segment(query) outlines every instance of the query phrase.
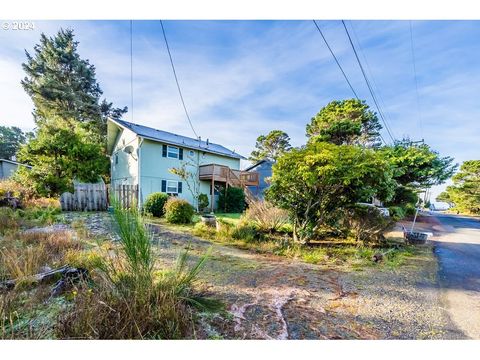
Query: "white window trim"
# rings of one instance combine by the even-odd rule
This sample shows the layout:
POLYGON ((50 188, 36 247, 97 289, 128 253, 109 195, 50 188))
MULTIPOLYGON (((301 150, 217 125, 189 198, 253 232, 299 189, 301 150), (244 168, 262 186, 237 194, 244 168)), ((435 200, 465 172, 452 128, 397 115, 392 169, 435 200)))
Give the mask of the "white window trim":
POLYGON ((169 194, 178 194, 178 181, 171 180, 167 180, 166 187, 166 193, 169 194), (175 188, 175 191, 169 191, 169 188, 175 188), (173 186, 169 185, 171 184, 175 184, 173 186))
POLYGON ((179 159, 180 155, 180 149, 178 147, 167 145, 167 157, 170 158, 179 159), (171 152, 175 153, 176 156, 171 156, 170 153, 171 150, 174 150, 171 152))

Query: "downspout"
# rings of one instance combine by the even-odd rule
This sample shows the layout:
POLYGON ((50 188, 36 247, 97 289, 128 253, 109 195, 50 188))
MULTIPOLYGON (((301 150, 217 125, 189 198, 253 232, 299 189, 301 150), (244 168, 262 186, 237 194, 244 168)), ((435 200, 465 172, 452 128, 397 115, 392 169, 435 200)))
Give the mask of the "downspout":
POLYGON ((141 147, 143 143, 144 139, 141 137, 139 137, 138 151, 137 158, 138 158, 137 165, 137 173, 138 181, 137 179, 138 185, 138 202, 137 207, 138 205, 138 210, 141 211, 143 203, 142 191, 141 184, 141 147))

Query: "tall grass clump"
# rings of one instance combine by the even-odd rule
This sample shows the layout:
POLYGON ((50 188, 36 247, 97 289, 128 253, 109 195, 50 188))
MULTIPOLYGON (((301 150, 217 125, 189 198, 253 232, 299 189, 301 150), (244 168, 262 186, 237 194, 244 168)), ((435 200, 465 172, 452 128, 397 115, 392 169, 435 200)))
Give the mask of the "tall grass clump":
POLYGON ((155 263, 151 245, 151 236, 140 214, 134 205, 131 209, 123 209, 118 203, 114 202, 114 210, 113 215, 115 222, 115 226, 119 236, 122 250, 128 267, 127 272, 130 276, 134 278, 138 285, 142 285, 144 282, 151 283, 153 276, 154 263, 155 263))
POLYGON ((194 291, 194 284, 209 254, 204 255, 191 268, 187 265, 189 257, 185 252, 178 259, 177 266, 172 269, 161 270, 156 267, 155 255, 151 245, 151 235, 137 209, 124 209, 115 201, 113 215, 120 240, 118 250, 106 258, 105 262, 95 281, 95 285, 91 291, 78 292, 73 308, 58 319, 57 335, 62 338, 111 339, 177 339, 194 336, 193 307, 213 310, 216 302, 203 298, 194 291))

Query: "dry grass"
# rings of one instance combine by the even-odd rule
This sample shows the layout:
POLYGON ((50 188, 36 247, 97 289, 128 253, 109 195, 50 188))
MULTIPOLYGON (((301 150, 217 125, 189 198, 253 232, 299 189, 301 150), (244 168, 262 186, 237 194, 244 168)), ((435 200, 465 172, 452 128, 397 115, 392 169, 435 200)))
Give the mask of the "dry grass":
POLYGON ((24 278, 35 274, 39 272, 41 267, 46 266, 53 267, 59 265, 63 265, 65 253, 70 250, 80 251, 83 247, 82 243, 73 238, 72 233, 67 231, 46 232, 42 231, 32 231, 28 232, 15 233, 4 237, 0 242, 0 262, 3 273, 2 278, 19 279, 24 278))
POLYGON ((59 200, 56 198, 47 198, 44 197, 40 198, 35 198, 29 199, 24 201, 23 204, 26 208, 56 208, 60 209, 61 205, 59 200))
POLYGON ((116 249, 108 251, 103 258, 103 262, 94 279, 95 286, 78 292, 72 307, 60 316, 56 328, 57 337, 69 339, 172 339, 194 337, 193 306, 202 306, 205 310, 217 304, 204 299, 193 291, 193 284, 207 257, 202 258, 192 267, 187 267, 187 254, 181 255, 176 269, 157 272, 155 264, 156 260, 152 253, 150 236, 140 215, 134 210, 124 210, 116 205, 114 215, 121 242, 116 249))
POLYGON ((48 253, 50 253, 52 257, 62 255, 68 250, 80 250, 82 246, 81 242, 74 238, 72 231, 31 231, 29 232, 24 232, 19 235, 20 240, 27 245, 43 245, 48 253))
POLYGON ((246 211, 245 216, 246 220, 253 223, 257 226, 260 231, 264 232, 268 232, 279 231, 289 220, 287 211, 276 207, 273 205, 265 201, 258 200, 250 202, 249 207, 246 211))
POLYGON ((18 230, 20 228, 21 224, 21 220, 12 209, 5 207, 0 207, 0 235, 3 235, 9 232, 14 232, 18 230))

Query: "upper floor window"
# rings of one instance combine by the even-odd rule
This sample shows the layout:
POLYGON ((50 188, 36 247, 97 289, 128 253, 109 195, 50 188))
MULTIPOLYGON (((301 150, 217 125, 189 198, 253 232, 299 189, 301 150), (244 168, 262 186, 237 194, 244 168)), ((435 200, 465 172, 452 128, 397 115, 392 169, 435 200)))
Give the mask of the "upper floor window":
POLYGON ((178 147, 164 144, 162 146, 162 157, 166 157, 176 159, 183 160, 183 149, 178 147))
POLYGON ((178 159, 179 157, 179 148, 177 147, 171 146, 167 146, 167 155, 169 158, 173 158, 178 159))

